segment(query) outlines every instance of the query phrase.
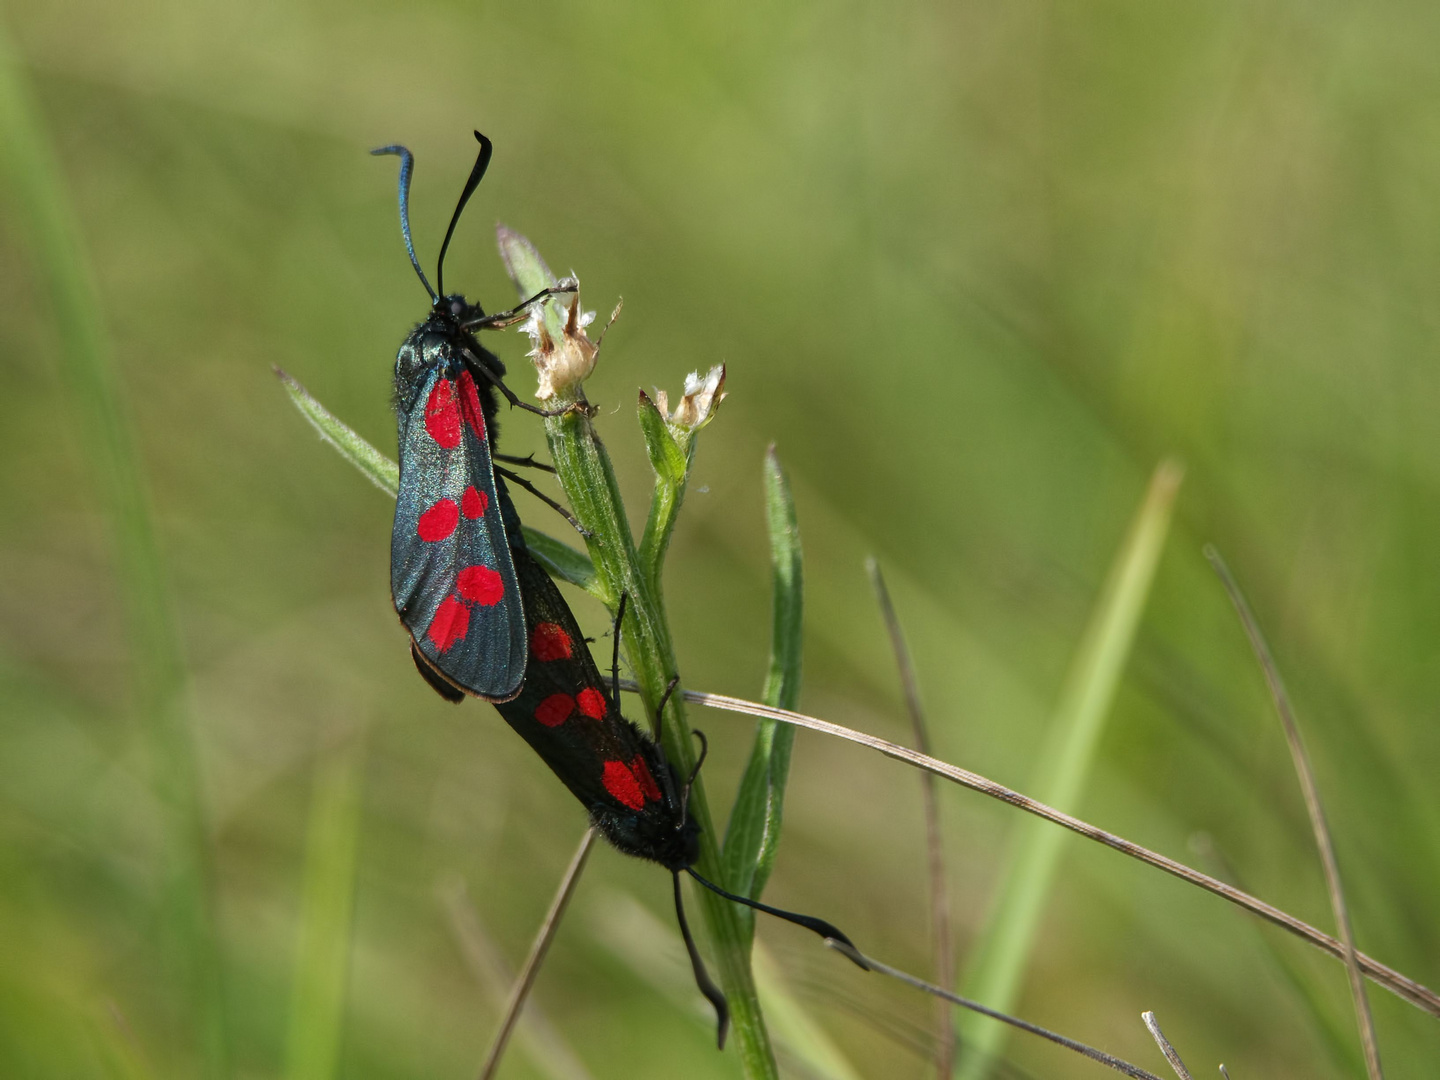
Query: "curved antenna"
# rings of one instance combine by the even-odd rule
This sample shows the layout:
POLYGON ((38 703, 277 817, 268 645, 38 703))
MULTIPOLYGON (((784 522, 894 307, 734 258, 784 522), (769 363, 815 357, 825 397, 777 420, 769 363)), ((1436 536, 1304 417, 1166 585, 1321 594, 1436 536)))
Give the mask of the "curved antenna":
POLYGON ((406 147, 397 144, 374 149, 370 152, 373 156, 386 155, 395 155, 401 158, 399 181, 399 201, 402 233, 409 258, 418 276, 431 298, 432 302, 438 299, 436 291, 432 288, 419 263, 412 240, 408 212, 408 198, 414 162, 413 155, 406 147))
POLYGON ((723 1049, 727 1032, 729 1015, 728 1004, 723 994, 710 978, 691 934, 684 912, 678 871, 672 871, 677 918, 687 950, 689 954, 696 983, 702 993, 711 1003, 717 1013, 717 1046, 723 1049))
MULTIPOLYGON (((823 938, 833 939, 846 944, 859 956, 859 952, 845 934, 832 924, 816 917, 785 911, 728 891, 704 878, 691 867, 684 867, 685 871, 702 885, 725 898, 785 920, 810 930, 823 938)), ((866 965, 848 954, 844 954, 864 970, 870 970, 866 965)))
POLYGON ((490 140, 476 130, 474 134, 480 145, 480 151, 453 214, 443 241, 437 263, 437 284, 443 297, 443 266, 447 249, 461 214, 468 201, 485 173, 493 152, 493 146, 490 140))

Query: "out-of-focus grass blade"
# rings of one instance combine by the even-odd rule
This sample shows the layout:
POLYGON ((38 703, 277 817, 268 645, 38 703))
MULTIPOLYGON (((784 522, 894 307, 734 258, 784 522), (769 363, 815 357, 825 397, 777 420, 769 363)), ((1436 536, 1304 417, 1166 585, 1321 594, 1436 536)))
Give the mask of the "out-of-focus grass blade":
POLYGON ((355 875, 360 832, 364 744, 358 737, 317 761, 308 829, 298 947, 291 995, 286 1066, 286 1080, 329 1080, 336 1075, 343 1030, 345 992, 348 979, 355 875))
POLYGON ((155 1080, 155 1076, 132 1041, 125 1020, 113 1003, 108 1003, 103 1015, 97 1010, 96 1014, 88 1018, 89 1032, 107 1075, 116 1080, 155 1080))
MULTIPOLYGON (((766 720, 757 722, 755 739, 728 824, 722 855, 728 888, 743 895, 758 899, 770 874, 778 847, 783 815, 783 802, 795 731, 793 727, 766 720)), ((790 485, 772 444, 764 461, 764 489, 772 564, 772 648, 763 698, 765 704, 793 710, 798 700, 802 674, 803 592, 803 554, 790 485)), ((737 908, 749 936, 753 939, 754 912, 748 908, 737 908)))
POLYGON ((331 445, 378 487, 394 498, 398 490, 398 465, 381 453, 326 409, 294 377, 276 367, 274 371, 283 384, 292 402, 312 425, 324 441, 331 445))
MULTIPOLYGON (((1177 463, 1166 461, 1156 467, 1145 498, 1114 563, 1071 667, 1038 772, 1037 798, 1068 813, 1075 811, 1086 786, 1097 746, 1124 667, 1166 537, 1182 471, 1177 463)), ((1013 1010, 1060 857, 1063 833, 1047 823, 1029 819, 1021 825, 1009 867, 997 893, 993 909, 978 939, 982 943, 964 979, 965 995, 1003 1013, 1013 1010)), ((986 1074, 1008 1037, 1007 1029, 978 1017, 961 1019, 962 1053, 959 1074, 963 1080, 978 1080, 986 1074)))
POLYGON ((823 1028, 812 1018, 796 996, 771 954, 759 941, 752 945, 752 963, 761 1004, 778 1043, 803 1064, 808 1074, 833 1080, 860 1080, 860 1075, 823 1028))
MULTIPOLYGON (((276 372, 295 406, 326 442, 334 448, 374 484, 393 498, 398 490, 398 466, 331 413, 289 374, 277 368, 276 372)), ((549 536, 528 526, 521 526, 527 546, 549 573, 581 588, 603 600, 603 596, 596 592, 596 577, 593 565, 588 556, 549 536)))
MULTIPOLYGON (((713 1013, 696 992, 681 940, 672 923, 666 923, 628 894, 606 889, 592 906, 591 923, 594 939, 649 985, 671 1001, 694 1001, 693 1018, 707 1031, 713 1027, 713 1013)), ((776 1042, 804 1068, 804 1074, 822 1080, 856 1080, 858 1072, 824 1031, 805 1011, 770 957, 758 944, 752 954, 757 990, 776 1042)))
POLYGON ((221 956, 213 917, 207 832, 189 713, 183 691, 186 669, 150 511, 149 498, 100 312, 102 308, 78 225, 66 197, 68 187, 4 25, 0 23, 0 159, 18 210, 13 216, 29 234, 38 273, 48 290, 63 355, 59 366, 77 421, 79 441, 112 531, 117 582, 124 602, 137 713, 147 729, 155 788, 163 805, 168 859, 167 910, 159 924, 175 928, 168 944, 184 974, 184 988, 206 1077, 218 1080, 229 1074, 227 1021, 221 974, 221 956))
MULTIPOLYGON (((1348 1040, 1344 1026, 1335 1018, 1328 1002, 1309 973, 1302 970, 1286 951, 1278 947, 1271 934, 1262 926, 1250 920, 1245 921, 1285 982, 1293 991, 1302 1009, 1307 1013, 1333 1061, 1339 1064, 1339 1071, 1346 1075, 1359 1075, 1365 1071, 1365 1062, 1348 1040)), ((1191 837, 1190 846, 1202 860, 1207 872, 1248 890, 1247 884, 1209 834, 1201 833, 1191 837)))
POLYGON ((1353 929, 1333 843, 1315 775, 1291 701, 1262 630, 1242 590, 1216 547, 1207 544, 1205 553, 1222 582, 1240 619, 1261 667, 1290 750, 1323 867, 1327 888, 1344 953, 1368 1076, 1372 1080, 1383 1080, 1384 1074, 1370 1005, 1354 942, 1353 929))

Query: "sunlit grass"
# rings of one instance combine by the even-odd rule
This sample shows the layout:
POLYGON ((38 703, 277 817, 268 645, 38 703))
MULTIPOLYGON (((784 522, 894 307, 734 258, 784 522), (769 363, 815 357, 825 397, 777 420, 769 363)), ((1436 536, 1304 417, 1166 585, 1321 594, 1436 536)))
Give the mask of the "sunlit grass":
MULTIPOLYGON (((1440 152, 1433 120, 1435 9, 1412 1, 1338 13, 1299 7, 843 8, 421 7, 102 5, 55 1, 6 11, 42 152, 7 139, 0 310, 0 940, 15 959, 0 976, 0 1074, 173 1077, 198 1070, 196 1006, 228 1019, 236 1077, 286 1072, 317 735, 339 720, 368 725, 366 787, 338 1075, 469 1077, 494 1019, 434 902, 434 882, 459 875, 510 966, 516 966, 582 825, 570 797, 486 709, 444 710, 415 680, 386 593, 388 502, 298 421, 268 372, 282 366, 383 456, 394 456, 388 378, 396 344, 424 304, 395 230, 393 172, 364 151, 399 138, 417 150, 416 240, 432 260, 479 126, 496 140, 496 161, 453 247, 448 277, 494 309, 511 303, 488 227, 498 217, 534 238, 558 268, 581 270, 596 308, 627 301, 589 390, 631 512, 646 505, 654 477, 630 413, 637 393, 724 361, 731 398, 705 438, 667 559, 665 595, 687 686, 757 696, 769 666, 772 568, 758 470, 777 441, 805 541, 805 711, 907 742, 904 710, 861 560, 878 555, 905 620, 939 756, 1031 792, 1046 732, 1145 476, 1166 455, 1184 460, 1188 479, 1085 784, 1083 816, 1181 859, 1202 829, 1252 892, 1323 923, 1326 897, 1290 764, 1243 637, 1198 552, 1214 539, 1251 590, 1307 730, 1362 948, 1433 986, 1440 982, 1440 807, 1435 790, 1440 512, 1433 282, 1440 278, 1440 152), (213 858, 225 999, 205 1001, 156 945, 189 933, 163 914, 164 866, 177 844, 213 858), (168 814, 155 803, 149 748, 193 726, 199 747, 191 808, 168 814)), ((1224 1059, 1234 1076, 1350 1075, 1339 1041, 1354 1040, 1341 968, 1152 873, 1069 844, 1038 924, 1017 1011, 1160 1069, 1137 1014, 1153 1007, 1199 1073, 1224 1059)), ((768 888, 781 903, 825 913, 881 958, 927 970, 924 828, 911 772, 803 734, 786 784, 785 829, 768 888)), ((579 929, 558 938, 537 997, 593 1076, 736 1076, 704 1026, 579 929)), ((890 1020, 929 1028, 930 1010, 761 921, 760 933, 798 999, 860 1076, 930 1076, 930 1065, 890 1020)), ((970 963, 1018 828, 1009 811, 941 790, 959 958, 970 963)), ((1427 1078, 1440 1051, 1436 1024, 1380 993, 1373 1004, 1388 1076, 1427 1078)), ((668 919, 668 893, 640 868, 598 851, 572 912, 578 929, 608 887, 668 919)), ((695 716, 714 744, 707 775, 718 819, 749 760, 749 729, 695 716)), ((1047 1051, 1011 1040, 1006 1056, 1032 1075, 1069 1074, 1047 1051)), ((506 448, 544 453, 542 425, 503 416, 506 448)), ((519 337, 494 342, 523 394, 531 389, 519 337)), ((588 634, 609 630, 599 604, 571 591, 588 634)), ((213 971, 203 938, 170 959, 213 971)), ((547 565, 579 572, 563 544, 547 565)))

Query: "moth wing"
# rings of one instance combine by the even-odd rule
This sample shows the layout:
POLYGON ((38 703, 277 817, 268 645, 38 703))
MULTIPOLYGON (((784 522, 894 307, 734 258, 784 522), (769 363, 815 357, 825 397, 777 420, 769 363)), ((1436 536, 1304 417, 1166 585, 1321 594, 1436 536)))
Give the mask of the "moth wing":
POLYGON ((526 638, 524 612, 496 489, 489 443, 469 372, 452 381, 437 369, 400 417, 400 479, 392 539, 392 594, 396 608, 421 656, 447 679, 469 693, 498 703, 518 694, 525 670, 526 638))

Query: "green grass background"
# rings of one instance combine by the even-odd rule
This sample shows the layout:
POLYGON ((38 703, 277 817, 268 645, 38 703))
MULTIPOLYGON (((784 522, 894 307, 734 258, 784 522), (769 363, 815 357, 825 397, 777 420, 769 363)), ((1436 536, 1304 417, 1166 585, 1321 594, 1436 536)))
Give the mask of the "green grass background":
MULTIPOLYGON (((483 129, 497 156, 453 247, 446 279, 494 309, 511 303, 490 226, 501 219, 584 280, 588 307, 627 303, 588 389, 638 522, 650 477, 632 410, 637 386, 677 390, 687 370, 728 363, 730 400, 705 434, 668 565, 667 596, 687 686, 757 696, 770 628, 760 460, 773 439, 791 475, 807 557, 806 711, 906 742, 910 732, 862 558, 881 559, 916 656, 937 754, 1026 791, 1070 661, 1154 463, 1173 454, 1187 465, 1174 524, 1079 814, 1185 861, 1204 832, 1254 892, 1328 929, 1332 922, 1290 760, 1239 626, 1199 550, 1213 539, 1249 589, 1300 711, 1329 811, 1361 948, 1432 986, 1440 983, 1440 552, 1440 117, 1439 10, 1427 3, 1007 4, 102 4, 7 4, 3 17, 58 173, 46 190, 76 224, 147 497, 183 676, 162 707, 193 729, 233 1076, 468 1077, 482 1057, 497 1011, 467 969, 442 893, 459 879, 503 956, 516 966, 584 824, 575 802, 487 706, 446 707, 414 674, 386 593, 390 502, 313 436, 269 372, 278 363, 377 446, 394 451, 387 385, 396 344, 425 307, 397 235, 393 162, 364 152, 395 140, 417 152, 414 229, 429 264, 483 129), (348 976, 316 992, 344 1017, 337 1056, 295 1050, 293 993, 303 905, 332 896, 355 868, 348 976)), ((135 641, 136 564, 116 545, 113 500, 25 202, 7 182, 0 222, 0 1077, 198 1076, 192 942, 172 906, 176 801, 155 796, 154 644, 135 641)), ((1355 1076, 1318 1017, 1355 1047, 1343 969, 1184 885, 1072 838, 1050 897, 1018 1011, 1161 1071, 1137 1014, 1152 1008, 1197 1074, 1355 1076)), ((802 733, 770 899, 830 918, 881 959, 928 974, 924 834, 917 777, 890 761, 802 733)), ((613 934, 627 894, 670 925, 665 874, 598 850, 538 985, 536 1000, 594 1077, 738 1076, 686 994, 660 994, 629 965, 613 934)), ((813 1016, 864 1076, 926 1076, 930 1002, 856 971, 793 928, 759 928, 813 1016)), ((1013 810, 949 789, 941 795, 960 963, 973 952, 1019 822, 1013 810)), ((1434 1076, 1440 1024, 1371 988, 1389 1076, 1434 1076)), ((721 813, 748 751, 750 722, 696 710, 713 748, 707 787, 721 813)), ((1093 1074, 1058 1050, 1011 1040, 1010 1065, 1037 1077, 1093 1074)), ((514 413, 503 424, 510 453, 544 449, 540 423, 514 413)), ((528 394, 523 338, 495 342, 528 394)), ((526 518, 562 535, 559 520, 527 500, 526 518)), ((577 595, 582 622, 602 634, 604 613, 577 595)), ((513 1052, 506 1076, 543 1075, 513 1052)))

